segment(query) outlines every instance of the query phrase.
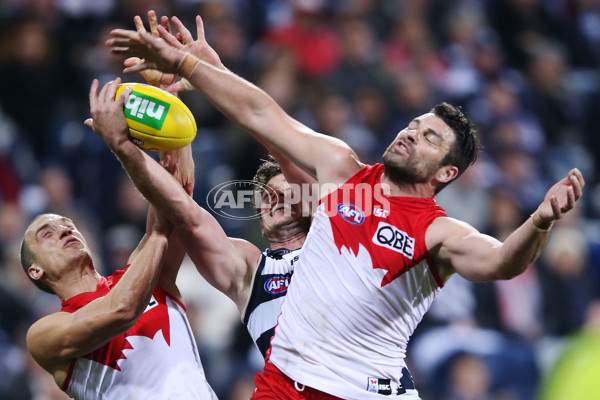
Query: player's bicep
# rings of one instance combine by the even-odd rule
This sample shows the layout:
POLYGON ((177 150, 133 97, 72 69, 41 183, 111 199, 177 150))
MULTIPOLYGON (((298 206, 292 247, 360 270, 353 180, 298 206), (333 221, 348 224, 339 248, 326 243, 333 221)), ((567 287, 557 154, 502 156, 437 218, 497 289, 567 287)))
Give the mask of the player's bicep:
POLYGON ((434 258, 441 267, 443 276, 448 277, 455 272, 468 280, 476 282, 483 282, 495 279, 494 274, 498 251, 502 243, 490 236, 481 233, 468 224, 449 218, 438 218, 430 227, 427 234, 429 239, 437 235, 439 239, 439 244, 434 252, 434 258))
POLYGON ((97 349, 114 337, 126 331, 130 326, 131 321, 126 318, 116 310, 110 309, 109 298, 103 297, 91 302, 87 305, 72 313, 60 312, 44 317, 31 326, 27 334, 27 346, 33 357, 43 366, 48 366, 85 355, 97 349))
MULTIPOLYGON (((315 131, 286 114, 282 109, 274 108, 272 112, 272 118, 264 118, 256 131, 263 132, 255 135, 270 151, 279 153, 290 160, 310 176, 321 181, 323 177, 335 176, 342 172, 343 167, 336 160, 350 157, 355 154, 347 144, 339 139, 319 133, 315 131)), ((336 181, 334 183, 341 183, 336 181)))
POLYGON ((198 208, 189 224, 185 228, 178 230, 190 258, 194 263, 199 272, 210 284, 230 297, 236 290, 236 286, 245 274, 247 265, 245 255, 231 242, 222 228, 213 216, 202 208, 198 208))

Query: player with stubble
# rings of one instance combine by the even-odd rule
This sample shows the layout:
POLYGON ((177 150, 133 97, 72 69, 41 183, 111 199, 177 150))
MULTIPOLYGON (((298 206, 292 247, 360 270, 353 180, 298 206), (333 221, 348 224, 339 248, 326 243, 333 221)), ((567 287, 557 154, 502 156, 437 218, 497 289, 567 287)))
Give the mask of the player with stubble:
POLYGON ((169 32, 159 28, 161 40, 143 32, 113 30, 107 43, 118 54, 143 58, 145 62, 126 68, 124 72, 135 72, 150 68, 180 75, 224 113, 269 148, 275 149, 316 179, 321 188, 337 185, 337 189, 321 191, 321 199, 278 322, 265 369, 256 378, 257 389, 251 399, 337 399, 362 400, 390 398, 412 400, 419 398, 404 362, 409 337, 446 281, 455 273, 475 282, 510 279, 524 272, 538 257, 546 245, 553 223, 571 210, 582 195, 584 179, 576 167, 548 190, 543 201, 530 217, 502 242, 479 232, 467 223, 448 217, 433 197, 475 161, 479 148, 475 129, 459 109, 447 103, 440 103, 429 112, 414 118, 394 139, 383 155, 383 164, 364 165, 345 142, 318 133, 290 117, 265 92, 227 70, 217 68, 197 58, 169 32), (400 250, 382 235, 383 229, 411 242, 410 251, 400 250), (379 186, 386 201, 378 201, 379 193, 351 189, 365 184, 372 188, 379 186), (337 202, 349 193, 346 203, 337 202), (373 212, 376 206, 386 212, 373 212))

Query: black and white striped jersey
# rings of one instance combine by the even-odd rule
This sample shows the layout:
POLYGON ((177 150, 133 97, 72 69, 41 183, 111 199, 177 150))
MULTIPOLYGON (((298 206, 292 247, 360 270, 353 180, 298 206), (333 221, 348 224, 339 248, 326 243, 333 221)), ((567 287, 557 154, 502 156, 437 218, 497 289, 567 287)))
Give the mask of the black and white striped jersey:
POLYGON ((295 265, 299 259, 300 249, 293 250, 283 249, 271 250, 266 248, 261 257, 260 262, 254 276, 251 294, 243 317, 243 321, 247 329, 264 358, 270 345, 277 319, 291 279, 295 265))

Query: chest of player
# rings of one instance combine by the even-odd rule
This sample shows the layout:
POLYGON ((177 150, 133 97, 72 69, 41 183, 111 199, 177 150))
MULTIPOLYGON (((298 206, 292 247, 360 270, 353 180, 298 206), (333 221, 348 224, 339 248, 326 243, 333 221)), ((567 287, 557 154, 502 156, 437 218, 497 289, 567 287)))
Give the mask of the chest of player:
POLYGON ((348 196, 342 201, 323 202, 321 211, 325 213, 330 222, 334 241, 336 246, 341 253, 344 246, 350 250, 354 255, 358 255, 362 247, 367 253, 373 268, 379 268, 387 271, 381 286, 390 282, 422 261, 427 255, 427 250, 425 242, 425 232, 430 220, 430 214, 426 208, 414 206, 412 198, 396 198, 392 201, 385 198, 378 199, 374 196, 363 195, 348 196))

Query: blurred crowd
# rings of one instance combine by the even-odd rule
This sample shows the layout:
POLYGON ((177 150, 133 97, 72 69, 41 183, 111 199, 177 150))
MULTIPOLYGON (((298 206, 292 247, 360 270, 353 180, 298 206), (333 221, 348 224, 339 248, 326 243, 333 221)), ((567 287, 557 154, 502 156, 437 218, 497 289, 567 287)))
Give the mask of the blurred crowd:
MULTIPOLYGON (((207 39, 230 70, 263 88, 291 115, 317 131, 340 138, 355 149, 363 162, 379 162, 383 150, 409 121, 443 100, 460 106, 476 124, 485 148, 475 165, 437 197, 449 215, 467 221, 481 231, 503 239, 533 212, 550 186, 574 167, 581 169, 587 184, 577 209, 555 225, 547 251, 524 275, 510 281, 476 285, 456 276, 449 281, 409 343, 408 362, 423 400, 533 400, 543 379, 574 333, 600 323, 600 136, 596 131, 600 125, 600 2, 592 0, 80 0, 2 0, 0 12, 0 399, 64 399, 48 374, 38 368, 25 350, 25 331, 34 320, 59 309, 59 300, 34 288, 21 269, 17 253, 25 227, 36 214, 50 212, 70 216, 90 242, 101 274, 122 268, 144 231, 147 206, 105 144, 82 124, 89 116, 88 91, 93 77, 104 83, 120 75, 124 81, 143 81, 140 76, 122 76, 122 59, 110 54, 104 44, 112 27, 133 28, 133 16, 154 9, 158 15, 177 15, 193 33, 195 14, 203 17, 207 39)), ((182 288, 209 381, 223 400, 247 399, 253 389, 252 376, 262 365, 230 301, 210 287, 187 261, 182 270, 182 288)), ((180 95, 194 114, 199 128, 193 149, 196 165, 195 201, 204 206, 207 192, 217 184, 233 179, 251 179, 265 150, 212 107, 199 93, 190 92, 180 95)), ((220 220, 230 236, 242 237, 266 247, 257 222, 220 220)))

